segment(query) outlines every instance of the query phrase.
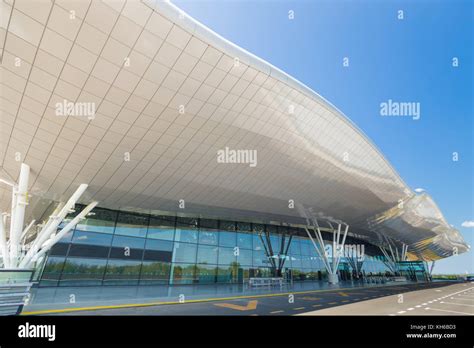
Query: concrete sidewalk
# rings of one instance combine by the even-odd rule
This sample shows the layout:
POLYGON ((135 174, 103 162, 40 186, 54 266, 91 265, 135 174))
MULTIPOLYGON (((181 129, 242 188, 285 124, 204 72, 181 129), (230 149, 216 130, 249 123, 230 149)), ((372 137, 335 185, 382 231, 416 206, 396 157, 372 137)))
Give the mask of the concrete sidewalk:
POLYGON ((336 285, 331 285, 326 282, 303 282, 276 288, 259 288, 249 289, 246 285, 235 284, 190 285, 180 286, 129 286, 73 287, 38 288, 32 289, 32 295, 28 304, 24 307, 23 312, 33 312, 47 310, 99 306, 113 306, 158 303, 173 303, 185 300, 186 302, 213 299, 224 299, 230 297, 245 297, 260 296, 272 294, 282 294, 310 291, 328 291, 344 289, 379 287, 398 285, 415 284, 407 282, 379 284, 367 284, 360 282, 341 282, 336 285))

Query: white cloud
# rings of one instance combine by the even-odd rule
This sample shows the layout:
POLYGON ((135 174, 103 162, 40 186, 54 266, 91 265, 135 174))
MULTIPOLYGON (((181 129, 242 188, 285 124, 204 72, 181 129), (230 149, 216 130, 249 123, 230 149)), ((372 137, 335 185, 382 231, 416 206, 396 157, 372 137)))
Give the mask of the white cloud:
POLYGON ((415 192, 420 193, 426 191, 422 188, 418 188, 414 189, 415 192))
POLYGON ((474 221, 470 220, 472 221, 464 221, 461 226, 463 227, 470 228, 474 228, 474 221))

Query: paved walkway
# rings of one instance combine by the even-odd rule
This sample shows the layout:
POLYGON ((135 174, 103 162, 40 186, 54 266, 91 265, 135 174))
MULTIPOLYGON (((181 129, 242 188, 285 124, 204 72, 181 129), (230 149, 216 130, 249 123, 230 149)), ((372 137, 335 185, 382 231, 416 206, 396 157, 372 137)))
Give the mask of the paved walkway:
POLYGON ((225 286, 211 286, 165 287, 157 289, 153 287, 138 288, 128 287, 62 288, 36 289, 33 299, 23 310, 23 314, 49 314, 60 313, 84 314, 141 315, 249 315, 253 314, 274 315, 284 315, 301 313, 316 308, 325 308, 413 290, 444 286, 444 282, 424 283, 408 283, 374 284, 369 286, 358 283, 342 282, 337 285, 331 285, 321 282, 296 283, 292 286, 279 289, 250 289, 240 286, 233 285, 225 286), (157 297, 157 291, 166 287, 168 296, 157 297))

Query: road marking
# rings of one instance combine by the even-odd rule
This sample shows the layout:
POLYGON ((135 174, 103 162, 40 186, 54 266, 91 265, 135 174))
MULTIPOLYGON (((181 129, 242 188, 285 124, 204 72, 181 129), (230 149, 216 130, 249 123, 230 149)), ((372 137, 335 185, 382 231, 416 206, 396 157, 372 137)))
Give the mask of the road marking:
POLYGON ((256 300, 252 300, 254 301, 250 301, 244 306, 235 304, 227 303, 220 303, 214 304, 215 306, 233 309, 242 311, 255 310, 257 307, 258 301, 256 300))
POLYGON ((406 311, 405 311, 400 311, 396 313, 401 314, 406 313, 406 311))
POLYGON ((312 307, 319 307, 323 305, 320 304, 315 304, 317 305, 312 305, 312 307))
POLYGON ((415 309, 412 307, 407 309, 409 311, 411 311, 415 309))
POLYGON ((427 308, 424 309, 427 310, 432 310, 437 311, 448 312, 457 314, 470 315, 474 315, 474 314, 470 313, 455 311, 446 310, 435 308, 431 308, 427 307, 427 308))
POLYGON ((470 299, 456 298, 451 297, 450 299, 453 300, 469 301, 474 301, 474 299, 470 299))
POLYGON ((331 302, 327 304, 332 305, 337 304, 337 302, 336 302, 331 302))
POLYGON ((470 307, 474 307, 474 305, 462 304, 458 303, 446 302, 442 301, 439 303, 448 304, 449 304, 461 306, 465 307, 466 306, 470 307))
POLYGON ((281 310, 277 310, 279 311, 273 311, 269 313, 271 314, 282 313, 285 311, 281 310))
POLYGON ((293 308, 293 310, 301 310, 306 308, 304 307, 300 307, 296 308, 293 308))
POLYGON ((349 302, 351 301, 347 300, 343 300, 342 302, 344 303, 349 302))
POLYGON ((423 306, 419 305, 414 306, 417 308, 421 308, 423 306))

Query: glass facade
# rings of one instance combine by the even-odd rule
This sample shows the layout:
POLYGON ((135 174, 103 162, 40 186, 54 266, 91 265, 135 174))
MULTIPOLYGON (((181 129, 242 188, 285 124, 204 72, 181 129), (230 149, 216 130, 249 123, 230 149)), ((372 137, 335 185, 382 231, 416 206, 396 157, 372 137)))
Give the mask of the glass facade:
MULTIPOLYGON (((288 227, 231 221, 165 216, 154 216, 96 208, 93 215, 80 222, 75 229, 52 248, 46 261, 39 286, 138 285, 235 283, 242 283, 250 277, 266 277, 273 276, 272 261, 267 254, 270 245, 274 254, 285 253, 289 238, 289 231, 288 227)), ((326 278, 326 270, 309 239, 293 235, 282 269, 283 276, 290 277, 295 281, 322 280, 326 278)), ((364 270, 384 271, 382 262, 370 259, 364 266, 364 270)))

